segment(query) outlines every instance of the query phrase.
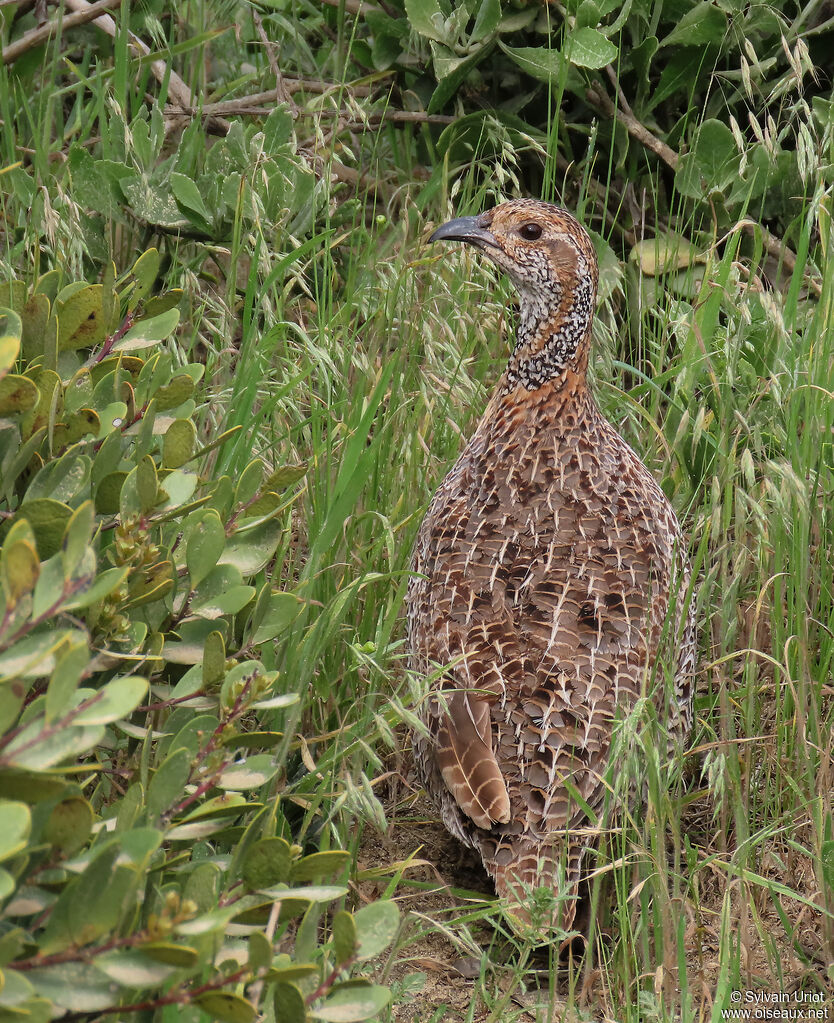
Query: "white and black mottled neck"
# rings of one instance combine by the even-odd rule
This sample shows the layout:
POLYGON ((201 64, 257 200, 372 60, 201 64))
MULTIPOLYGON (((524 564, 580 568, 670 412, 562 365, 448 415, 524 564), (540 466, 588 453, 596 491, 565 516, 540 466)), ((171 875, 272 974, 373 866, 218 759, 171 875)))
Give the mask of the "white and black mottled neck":
POLYGON ((576 366, 577 354, 589 335, 593 318, 595 299, 595 282, 590 272, 578 272, 574 287, 567 294, 557 281, 549 288, 537 287, 534 291, 520 286, 520 318, 515 344, 507 366, 504 390, 507 394, 519 385, 530 391, 561 375, 571 366, 576 366))

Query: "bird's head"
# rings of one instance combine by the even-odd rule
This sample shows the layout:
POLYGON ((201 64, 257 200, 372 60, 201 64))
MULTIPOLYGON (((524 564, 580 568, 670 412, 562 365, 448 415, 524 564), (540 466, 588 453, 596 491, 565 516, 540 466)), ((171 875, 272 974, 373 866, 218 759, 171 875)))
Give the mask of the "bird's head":
POLYGON ((594 309, 598 277, 598 263, 591 239, 583 226, 564 209, 542 201, 521 199, 503 203, 477 216, 455 218, 440 227, 431 235, 430 241, 461 241, 475 245, 510 277, 518 290, 520 298, 520 320, 516 348, 510 363, 511 378, 515 361, 520 381, 530 390, 568 365, 584 358, 594 309))

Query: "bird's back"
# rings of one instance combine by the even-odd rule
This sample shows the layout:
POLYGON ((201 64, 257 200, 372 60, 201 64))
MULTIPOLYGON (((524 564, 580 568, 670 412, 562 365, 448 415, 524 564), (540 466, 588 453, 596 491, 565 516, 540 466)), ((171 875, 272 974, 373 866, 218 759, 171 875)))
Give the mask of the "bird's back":
MULTIPOLYGON (((423 712, 430 738, 414 742, 418 769, 452 833, 479 850, 501 893, 523 900, 524 886, 553 885, 560 871, 575 886, 591 823, 587 810, 601 810, 615 718, 627 714, 643 691, 656 683, 662 716, 674 737, 688 730, 691 700, 686 638, 679 648, 677 689, 668 708, 663 682, 653 678, 671 595, 686 588, 678 524, 669 503, 647 469, 597 409, 580 380, 575 387, 539 388, 520 402, 499 393, 488 408, 474 436, 438 490, 419 532, 408 599, 409 634, 413 669, 426 675, 439 666, 451 666, 436 682, 423 712), (479 781, 478 770, 488 759, 489 748, 464 764, 448 733, 448 716, 481 724, 509 798, 509 813, 476 823, 448 778, 466 770, 489 793, 490 771, 479 781)), ((670 629, 680 631, 680 611, 671 616, 670 629)))

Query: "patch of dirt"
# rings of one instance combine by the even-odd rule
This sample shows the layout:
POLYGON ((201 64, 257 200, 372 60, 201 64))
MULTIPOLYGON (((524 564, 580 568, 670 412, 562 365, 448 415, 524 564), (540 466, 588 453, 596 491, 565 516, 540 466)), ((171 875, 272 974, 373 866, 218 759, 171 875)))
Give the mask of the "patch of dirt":
MULTIPOLYGON (((437 1011, 444 1011, 438 1020, 463 1020, 472 998, 473 949, 462 948, 454 932, 444 926, 452 908, 465 905, 465 901, 454 896, 450 888, 464 889, 490 896, 493 892, 490 881, 477 857, 453 838, 436 818, 435 812, 425 795, 405 800, 398 808, 387 834, 381 835, 365 828, 359 855, 359 870, 398 863, 414 856, 418 863, 407 870, 407 881, 399 885, 397 899, 402 912, 413 914, 404 948, 388 979, 394 984, 405 985, 410 974, 423 973, 426 978, 421 990, 396 1008, 395 1018, 403 1023, 428 1023, 437 1011), (420 887, 409 887, 408 882, 416 882, 420 887)), ((360 887, 360 894, 370 898, 377 897, 388 881, 386 876, 379 883, 367 882, 360 887)))

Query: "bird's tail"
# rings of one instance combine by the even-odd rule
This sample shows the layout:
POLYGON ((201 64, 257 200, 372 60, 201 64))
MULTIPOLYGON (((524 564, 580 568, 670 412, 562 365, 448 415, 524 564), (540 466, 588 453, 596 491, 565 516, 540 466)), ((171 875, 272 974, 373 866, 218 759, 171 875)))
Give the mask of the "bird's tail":
POLYGON ((587 845, 571 842, 563 834, 547 840, 534 839, 528 836, 509 836, 493 850, 483 850, 485 865, 494 878, 498 895, 505 899, 507 919, 518 936, 538 941, 564 940, 571 931, 575 922, 581 877, 582 861, 587 845))

